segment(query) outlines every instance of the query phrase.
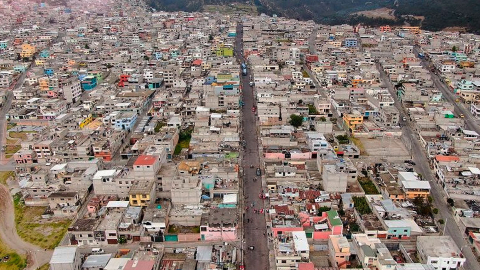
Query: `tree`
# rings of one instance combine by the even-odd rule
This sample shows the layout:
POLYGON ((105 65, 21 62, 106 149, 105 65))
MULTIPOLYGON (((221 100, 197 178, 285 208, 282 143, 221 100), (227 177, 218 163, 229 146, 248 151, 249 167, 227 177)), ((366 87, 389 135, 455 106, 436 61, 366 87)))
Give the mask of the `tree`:
POLYGON ((297 128, 301 126, 303 123, 303 117, 295 114, 291 114, 293 115, 290 115, 290 119, 289 123, 293 126, 297 128))
POLYGON ((319 208, 317 212, 318 217, 319 216, 322 216, 322 213, 327 211, 331 210, 331 208, 326 206, 323 206, 319 208))
POLYGON ((85 49, 90 49, 89 45, 87 44, 85 44, 85 49))
POLYGON ((311 104, 308 104, 309 114, 310 115, 318 115, 318 112, 315 106, 311 104))
POLYGON ((432 210, 433 214, 438 214, 439 210, 436 208, 435 208, 432 210))
POLYGON ((448 198, 447 201, 447 202, 452 208, 454 205, 454 200, 452 198, 448 198))
POLYGON ((458 48, 455 46, 453 46, 451 50, 453 51, 451 52, 457 52, 458 48))

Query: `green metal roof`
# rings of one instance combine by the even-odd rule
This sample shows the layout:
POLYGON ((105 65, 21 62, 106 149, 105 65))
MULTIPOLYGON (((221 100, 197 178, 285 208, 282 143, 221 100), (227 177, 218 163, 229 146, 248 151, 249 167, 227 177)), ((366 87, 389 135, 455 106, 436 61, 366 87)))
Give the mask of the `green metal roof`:
POLYGON ((342 224, 342 222, 338 215, 338 212, 335 210, 329 210, 328 212, 327 210, 328 219, 331 225, 334 226, 341 226, 342 224))

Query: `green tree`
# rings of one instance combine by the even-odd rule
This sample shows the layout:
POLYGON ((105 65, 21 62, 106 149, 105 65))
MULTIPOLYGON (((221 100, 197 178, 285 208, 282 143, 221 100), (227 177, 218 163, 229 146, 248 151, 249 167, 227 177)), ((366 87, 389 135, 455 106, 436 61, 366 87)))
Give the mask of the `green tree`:
POLYGON ((432 210, 433 214, 438 214, 439 210, 436 208, 435 208, 432 210))
POLYGON ((310 115, 318 115, 318 112, 314 105, 310 104, 308 104, 309 114, 310 115))
POLYGON ((303 117, 295 114, 291 114, 293 115, 290 115, 290 119, 289 123, 293 126, 297 128, 301 126, 303 123, 303 117))
POLYGON ((331 208, 326 206, 323 206, 319 208, 317 212, 317 215, 320 216, 323 214, 321 213, 331 210, 331 208))
POLYGON ((454 200, 452 198, 448 198, 447 201, 447 202, 452 208, 454 205, 454 200))
POLYGON ((457 52, 458 48, 455 46, 453 46, 451 50, 453 52, 457 52))

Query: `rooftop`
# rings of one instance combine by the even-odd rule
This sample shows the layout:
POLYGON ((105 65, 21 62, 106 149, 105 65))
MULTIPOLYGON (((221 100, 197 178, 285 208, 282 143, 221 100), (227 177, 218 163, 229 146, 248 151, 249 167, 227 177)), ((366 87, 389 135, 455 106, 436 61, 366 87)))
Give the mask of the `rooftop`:
POLYGON ((158 156, 150 155, 140 155, 137 159, 134 164, 134 166, 138 166, 153 165, 158 160, 158 156))
POLYGON ((51 265, 56 264, 64 264, 73 263, 74 260, 76 255, 77 249, 77 247, 56 247, 51 258, 50 263, 51 265))

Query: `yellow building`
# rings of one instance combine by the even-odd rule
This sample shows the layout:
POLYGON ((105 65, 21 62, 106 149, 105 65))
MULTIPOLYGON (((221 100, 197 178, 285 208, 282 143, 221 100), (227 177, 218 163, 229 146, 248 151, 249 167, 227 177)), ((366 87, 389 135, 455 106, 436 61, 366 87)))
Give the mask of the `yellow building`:
POLYGON ((90 124, 94 119, 92 115, 93 114, 89 114, 86 118, 79 123, 80 130, 81 129, 82 129, 86 126, 90 124))
POLYGON ((129 201, 131 206, 147 207, 150 203, 155 201, 155 182, 153 178, 149 180, 141 180, 135 181, 130 189, 129 194, 129 201))
POLYGON ((363 124, 363 117, 360 113, 355 111, 355 112, 348 114, 344 114, 343 119, 344 122, 347 127, 348 127, 349 131, 353 132, 357 127, 363 124))
POLYGON ((49 78, 45 77, 43 77, 38 79, 39 87, 41 91, 48 91, 49 89, 49 78))
POLYGON ((25 43, 21 45, 21 50, 20 54, 21 58, 29 58, 33 56, 35 52, 35 46, 25 43))
POLYGON ((35 65, 38 66, 43 66, 45 63, 45 61, 41 59, 37 59, 36 61, 35 59, 35 65))
POLYGON ((411 172, 398 172, 398 178, 407 199, 416 199, 414 198, 419 197, 427 199, 430 194, 430 189, 431 189, 429 181, 424 181, 420 180, 416 174, 411 172))

